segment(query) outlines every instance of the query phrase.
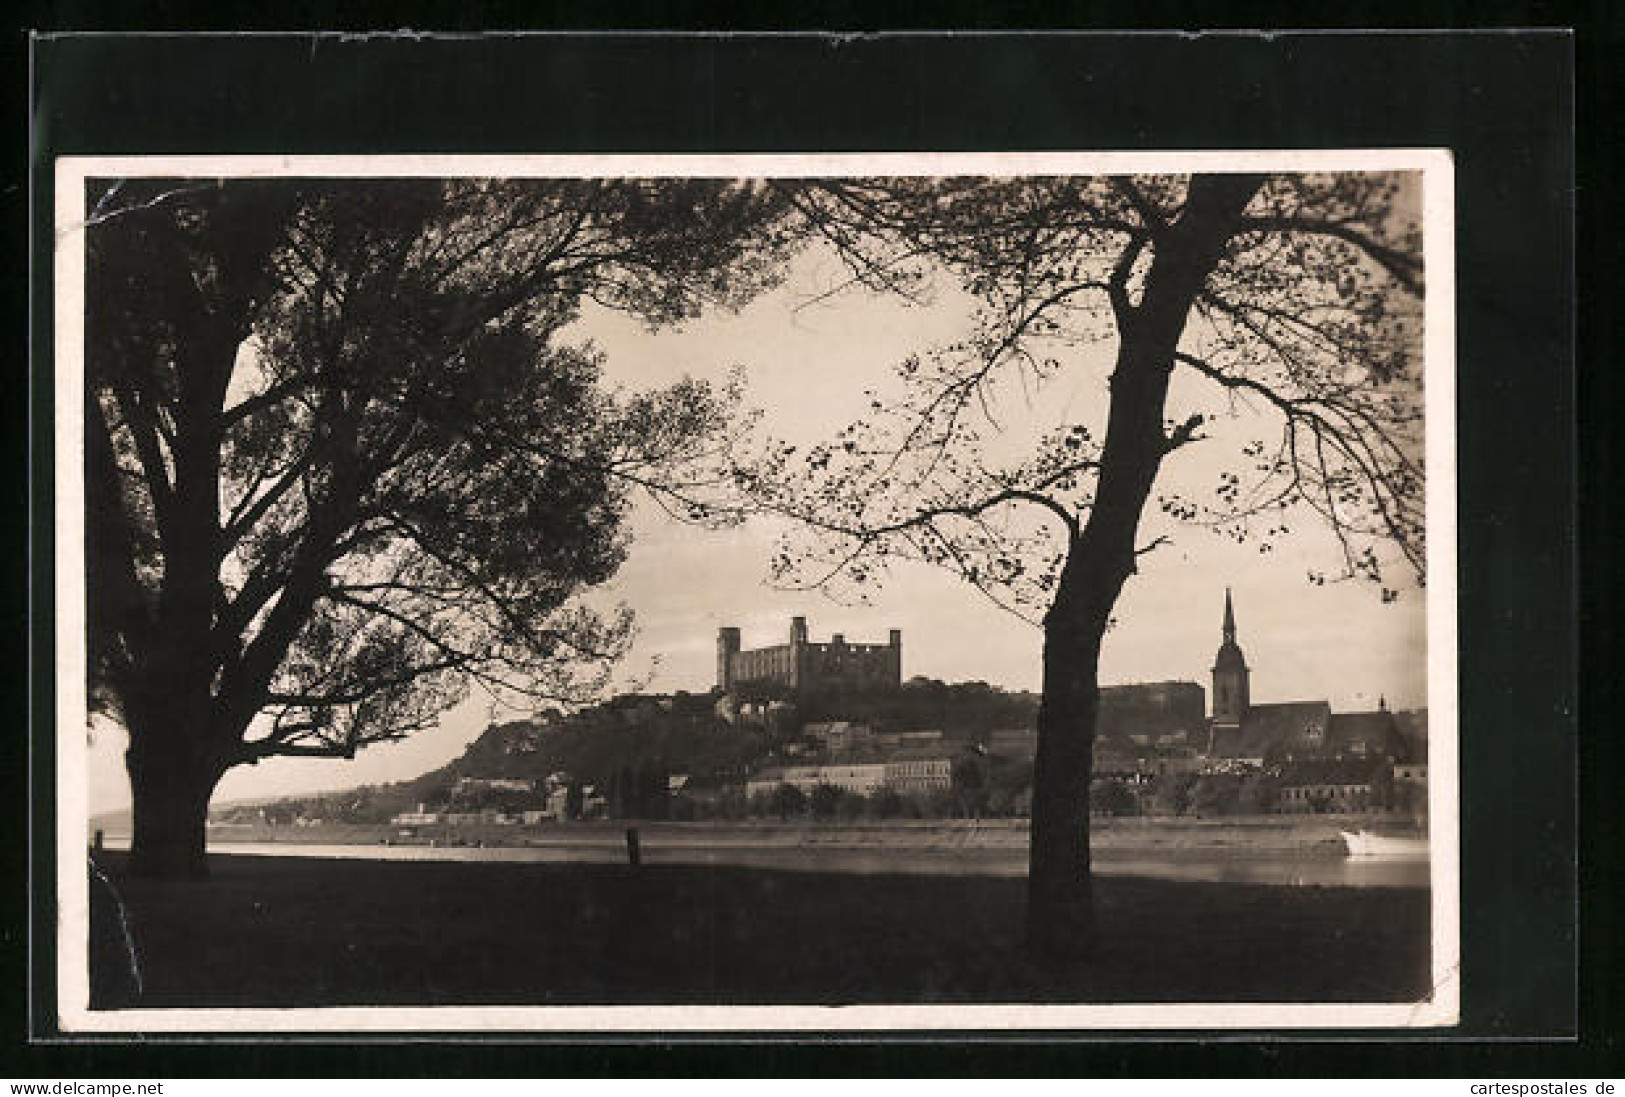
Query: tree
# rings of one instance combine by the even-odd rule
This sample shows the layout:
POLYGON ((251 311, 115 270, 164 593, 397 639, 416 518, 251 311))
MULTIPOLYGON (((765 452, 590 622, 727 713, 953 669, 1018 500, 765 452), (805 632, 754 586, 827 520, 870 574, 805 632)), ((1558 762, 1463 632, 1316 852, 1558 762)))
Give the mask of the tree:
POLYGON ((793 197, 807 230, 844 258, 855 285, 922 300, 934 275, 946 270, 979 302, 970 333, 902 361, 891 392, 872 394, 871 415, 808 452, 775 443, 738 471, 738 479, 768 507, 814 532, 786 544, 774 563, 780 575, 805 587, 874 581, 894 559, 951 567, 998 604, 1041 625, 1045 639, 1028 879, 1028 942, 1039 953, 1059 956, 1088 950, 1092 921, 1088 820, 1099 659, 1117 599, 1142 556, 1167 540, 1139 536, 1146 507, 1268 546, 1287 529, 1287 513, 1307 510, 1336 534, 1343 560, 1332 572, 1382 582, 1390 551, 1420 576, 1424 561, 1420 386, 1420 236, 1403 207, 1417 193, 1417 177, 1373 174, 1263 176, 1234 174, 1154 177, 832 180, 794 186, 793 197), (1214 413, 1241 404, 1274 418, 1279 434, 1239 445, 1209 504, 1155 489, 1166 461, 1211 436, 1214 413), (1087 422, 1061 416, 1032 444, 1006 433, 1005 422, 1048 383, 1096 364, 1109 378, 1087 422), (1175 374, 1181 377, 1180 400, 1169 402, 1175 374))
POLYGON ((1234 814, 1238 809, 1242 786, 1242 778, 1236 774, 1214 773, 1199 775, 1190 793, 1190 810, 1200 816, 1234 814))
POLYGON ((1008 817, 1025 814, 1021 804, 1030 804, 1034 767, 1031 759, 1019 758, 998 759, 989 768, 990 809, 997 814, 1008 817))
POLYGON ((1277 806, 1279 791, 1277 779, 1266 772, 1251 772, 1243 777, 1239 792, 1238 809, 1243 814, 1264 814, 1274 811, 1277 806))
POLYGON ((1417 820, 1426 820, 1428 813, 1428 798, 1426 785, 1418 782, 1405 781, 1394 783, 1394 810, 1405 814, 1417 820))
POLYGON ((862 818, 870 804, 870 798, 856 792, 843 792, 837 804, 837 815, 840 820, 848 823, 855 822, 862 818))
POLYGON ((814 818, 823 821, 834 818, 838 811, 843 794, 840 788, 831 784, 820 783, 814 787, 808 800, 808 805, 814 818))
POLYGON ((1152 808, 1158 814, 1174 816, 1185 814, 1191 808, 1191 795, 1197 780, 1196 775, 1184 772, 1167 772, 1156 778, 1152 798, 1152 808))
POLYGON ((1093 810, 1099 814, 1111 816, 1129 816, 1137 814, 1138 803, 1134 795, 1120 779, 1109 779, 1097 782, 1092 791, 1093 810))
POLYGON ((869 799, 868 810, 874 818, 883 820, 896 818, 902 815, 906 806, 902 797, 895 789, 884 786, 869 799))
POLYGON ((87 595, 92 704, 124 724, 134 809, 133 869, 152 876, 199 875, 205 870, 203 818, 215 785, 229 768, 276 756, 342 757, 424 727, 476 685, 498 697, 577 700, 594 693, 629 640, 629 615, 593 613, 577 597, 614 573, 624 554, 628 493, 640 489, 681 515, 709 482, 701 469, 727 414, 721 394, 694 382, 646 395, 616 396, 599 388, 599 355, 562 339, 585 303, 627 311, 654 325, 676 323, 712 304, 735 305, 774 276, 772 223, 783 200, 759 186, 722 182, 411 180, 281 182, 114 181, 92 183, 87 245, 86 399, 87 595))
POLYGON ((979 817, 988 811, 989 798, 988 777, 988 764, 984 756, 970 755, 954 759, 951 769, 951 787, 957 802, 956 809, 958 815, 974 818, 979 817))
POLYGON ((768 810, 778 815, 781 822, 786 821, 792 816, 799 816, 806 810, 808 802, 807 795, 797 786, 787 783, 780 783, 769 793, 768 810))
POLYGON ((749 813, 749 805, 742 786, 730 784, 723 787, 716 800, 714 816, 720 819, 734 821, 746 818, 749 813))

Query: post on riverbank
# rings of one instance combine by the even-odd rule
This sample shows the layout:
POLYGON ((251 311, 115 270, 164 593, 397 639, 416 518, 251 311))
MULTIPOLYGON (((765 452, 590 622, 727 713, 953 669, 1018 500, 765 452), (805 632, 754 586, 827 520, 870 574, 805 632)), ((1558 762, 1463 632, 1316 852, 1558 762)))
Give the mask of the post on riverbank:
POLYGON ((637 827, 628 827, 625 832, 625 838, 629 865, 636 867, 641 864, 641 848, 639 831, 637 827))

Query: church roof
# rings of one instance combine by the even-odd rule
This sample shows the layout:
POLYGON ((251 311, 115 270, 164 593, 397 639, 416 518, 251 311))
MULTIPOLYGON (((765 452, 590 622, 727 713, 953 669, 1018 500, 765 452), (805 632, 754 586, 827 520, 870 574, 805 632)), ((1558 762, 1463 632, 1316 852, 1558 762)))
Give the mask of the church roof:
POLYGON ((1326 738, 1325 749, 1328 754, 1355 754, 1386 755, 1401 758, 1407 757, 1409 751, 1391 713, 1381 710, 1373 712, 1332 714, 1326 738))
POLYGON ((1246 669, 1245 658, 1238 644, 1232 640, 1225 640, 1217 651, 1213 669, 1217 671, 1240 669, 1246 669))
POLYGON ((1227 586, 1222 626, 1222 643, 1215 657, 1213 671, 1246 670, 1245 658, 1236 640, 1236 626, 1231 591, 1227 586))
POLYGON ((1384 711, 1357 713, 1332 713, 1326 700, 1252 705, 1239 726, 1213 726, 1212 754, 1217 757, 1246 758, 1328 759, 1346 755, 1409 760, 1417 753, 1406 741, 1394 714, 1384 711))
POLYGON ((1311 729, 1318 729, 1319 735, 1324 735, 1331 720, 1329 701, 1321 700, 1252 705, 1245 714, 1239 727, 1214 727, 1212 754, 1217 757, 1258 758, 1266 756, 1282 744, 1309 740, 1311 729))

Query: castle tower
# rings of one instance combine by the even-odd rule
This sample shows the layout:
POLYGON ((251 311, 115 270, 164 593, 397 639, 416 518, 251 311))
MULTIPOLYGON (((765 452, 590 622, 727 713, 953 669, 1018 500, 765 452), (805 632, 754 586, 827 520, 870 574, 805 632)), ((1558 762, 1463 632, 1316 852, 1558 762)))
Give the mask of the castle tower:
POLYGON ((1236 628, 1231 593, 1227 587, 1222 628, 1222 641, 1212 668, 1213 696, 1213 721, 1215 725, 1239 726, 1246 714, 1250 705, 1249 682, 1250 671, 1236 639, 1236 628))
POLYGON ((794 616, 791 621, 790 634, 790 687, 794 690, 799 690, 806 679, 804 667, 808 645, 808 628, 806 616, 794 616))
POLYGON ((717 649, 717 687, 724 692, 730 692, 734 684, 734 657, 741 649, 741 633, 738 627, 721 627, 718 632, 717 649))

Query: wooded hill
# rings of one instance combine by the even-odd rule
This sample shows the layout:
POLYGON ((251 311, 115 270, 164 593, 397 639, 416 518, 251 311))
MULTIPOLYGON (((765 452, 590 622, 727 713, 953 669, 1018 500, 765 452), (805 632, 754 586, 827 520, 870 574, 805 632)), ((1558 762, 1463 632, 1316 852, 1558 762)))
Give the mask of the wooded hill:
MULTIPOLYGON (((211 817, 225 821, 298 816, 361 822, 383 822, 420 804, 439 806, 453 802, 463 779, 541 781, 557 773, 586 784, 602 784, 627 770, 685 773, 696 786, 742 783, 750 770, 767 763, 803 723, 835 719, 867 723, 881 731, 940 729, 951 739, 971 741, 995 729, 1034 727, 1038 699, 1035 694, 1005 691, 983 682, 951 683, 916 677, 897 690, 805 698, 789 716, 789 733, 771 737, 759 725, 728 723, 717 714, 712 694, 627 694, 570 714, 552 712, 487 727, 454 762, 407 781, 261 803, 224 805, 211 817)), ((483 790, 480 806, 508 806, 494 801, 529 799, 528 794, 483 790)))

